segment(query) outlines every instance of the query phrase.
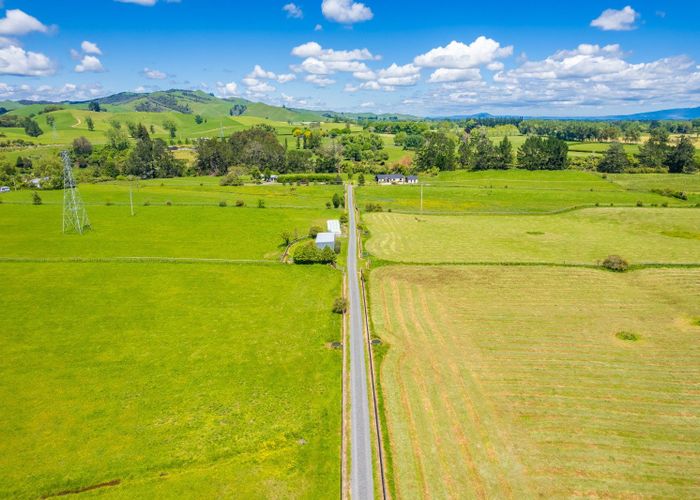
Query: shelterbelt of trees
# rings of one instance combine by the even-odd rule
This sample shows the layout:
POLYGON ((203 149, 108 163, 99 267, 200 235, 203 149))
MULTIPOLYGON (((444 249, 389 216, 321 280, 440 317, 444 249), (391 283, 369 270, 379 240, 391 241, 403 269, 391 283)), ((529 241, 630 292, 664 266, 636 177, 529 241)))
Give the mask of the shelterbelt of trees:
MULTIPOLYGON (((152 137, 153 131, 141 124, 113 122, 105 133, 107 144, 96 149, 84 136, 74 139, 72 153, 77 166, 82 167, 81 180, 97 180, 130 176, 150 178, 196 175, 225 176, 223 183, 238 184, 245 175, 257 179, 274 174, 402 173, 406 175, 457 169, 478 170, 520 168, 531 170, 559 170, 570 168, 615 172, 651 172, 694 173, 698 168, 694 146, 688 135, 670 136, 682 132, 700 134, 700 119, 693 122, 641 122, 619 123, 502 119, 486 119, 457 122, 371 122, 359 133, 352 133, 349 126, 326 131, 319 128, 294 128, 291 143, 287 138, 281 143, 274 128, 263 123, 223 138, 208 138, 192 141, 195 160, 189 163, 175 158, 166 141, 152 137), (570 158, 568 138, 590 138, 611 143, 604 154, 570 158), (392 134, 395 148, 403 148, 407 154, 399 160, 390 164, 384 136, 379 134, 392 134), (617 140, 638 141, 643 135, 647 137, 637 154, 628 154, 617 140), (518 149, 509 138, 524 132, 527 136, 518 149)), ((42 178, 42 188, 61 188, 62 165, 57 155, 52 154, 33 161, 20 155, 14 163, 0 163, 0 183, 14 187, 33 186, 31 179, 42 178)))

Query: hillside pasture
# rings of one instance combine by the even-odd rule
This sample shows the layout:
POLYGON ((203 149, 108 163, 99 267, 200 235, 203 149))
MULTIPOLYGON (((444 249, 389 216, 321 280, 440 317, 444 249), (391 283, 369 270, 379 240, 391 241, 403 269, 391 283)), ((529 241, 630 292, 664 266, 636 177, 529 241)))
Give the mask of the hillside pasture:
POLYGON ((396 498, 567 498, 584 496, 589 498, 700 497, 700 401, 697 392, 700 376, 699 326, 700 274, 698 270, 646 270, 623 274, 588 269, 488 267, 413 267, 391 266, 372 271, 370 279, 371 308, 374 332, 388 348, 382 362, 380 374, 396 498))
POLYGON ((371 213, 363 216, 371 235, 365 246, 370 254, 380 259, 399 262, 442 263, 461 263, 490 262, 495 263, 536 262, 580 264, 594 265, 612 254, 621 255, 633 264, 650 263, 689 263, 700 264, 700 209, 644 208, 597 208, 552 215, 514 216, 467 215, 451 216, 420 216, 392 213, 371 213))
MULTIPOLYGON (((113 482, 90 493, 123 498, 241 497, 274 498, 331 498, 340 489, 341 353, 326 346, 340 337, 340 317, 331 312, 333 300, 340 294, 341 278, 337 270, 316 266, 129 263, 4 263, 0 263, 3 290, 0 296, 0 401, 0 498, 35 498, 64 494, 113 482)), ((124 239, 139 235, 124 230, 124 239)), ((33 241, 41 247, 43 240, 40 235, 33 241)), ((7 254, 5 240, 0 245, 7 254)))

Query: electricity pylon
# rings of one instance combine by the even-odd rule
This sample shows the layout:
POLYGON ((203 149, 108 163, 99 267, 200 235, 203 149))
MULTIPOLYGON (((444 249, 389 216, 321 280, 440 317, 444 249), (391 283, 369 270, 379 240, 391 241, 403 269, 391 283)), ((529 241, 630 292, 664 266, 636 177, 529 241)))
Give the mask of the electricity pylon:
POLYGON ((73 233, 82 234, 91 227, 88 217, 73 176, 72 167, 72 162, 67 151, 63 151, 61 154, 64 166, 63 171, 64 194, 63 207, 63 233, 73 233))

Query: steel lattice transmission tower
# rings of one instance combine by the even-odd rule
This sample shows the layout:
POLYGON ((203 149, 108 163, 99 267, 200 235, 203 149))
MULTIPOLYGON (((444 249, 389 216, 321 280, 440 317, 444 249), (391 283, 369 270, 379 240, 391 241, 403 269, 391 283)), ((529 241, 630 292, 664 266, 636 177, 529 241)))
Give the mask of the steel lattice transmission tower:
POLYGON ((91 227, 86 211, 73 176, 72 167, 72 162, 67 151, 63 151, 61 154, 64 166, 63 171, 64 194, 63 207, 63 233, 73 233, 82 234, 91 227))

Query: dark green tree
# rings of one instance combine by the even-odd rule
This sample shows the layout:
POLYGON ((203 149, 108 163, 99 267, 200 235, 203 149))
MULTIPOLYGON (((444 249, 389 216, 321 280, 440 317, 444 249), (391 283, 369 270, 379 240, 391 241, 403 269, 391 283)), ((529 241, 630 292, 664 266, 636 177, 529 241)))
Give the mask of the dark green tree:
POLYGON ((90 111, 97 112, 101 112, 101 107, 98 101, 93 101, 89 103, 88 108, 90 111))
POLYGON ((681 137, 679 143, 669 152, 667 160, 667 165, 669 169, 669 173, 692 173, 696 171, 697 167, 695 159, 695 148, 689 138, 685 135, 681 137))
POLYGON ((24 129, 26 134, 31 137, 37 137, 43 134, 43 130, 40 127, 37 122, 29 118, 24 121, 24 129))
POLYGON ((86 124, 89 131, 94 131, 94 122, 92 118, 93 117, 88 116, 86 119, 86 124))
POLYGON ((472 153, 472 145, 469 137, 465 135, 460 139, 458 149, 458 161, 460 168, 466 169, 471 167, 472 153))
POLYGON ((498 162, 496 149, 491 141, 486 134, 485 129, 477 129, 472 134, 471 143, 473 147, 473 153, 471 163, 472 170, 487 170, 497 168, 498 162))
POLYGON ((496 168, 503 169, 507 169, 512 167, 513 163, 513 148, 512 144, 507 136, 505 136, 499 143, 496 149, 496 168))
POLYGON ((640 151, 638 157, 641 166, 649 168, 660 168, 666 166, 668 156, 670 152, 669 139, 669 134, 667 130, 662 127, 650 129, 650 137, 645 144, 640 147, 640 151))
POLYGON ((455 149, 455 141, 442 131, 438 132, 427 132, 425 135, 425 141, 418 151, 416 157, 416 164, 418 169, 424 171, 435 167, 441 170, 454 170, 456 162, 455 149))
POLYGON ((610 173, 623 173, 629 166, 629 160, 624 150, 623 146, 619 143, 615 142, 610 145, 605 154, 598 164, 597 169, 599 172, 610 173))

